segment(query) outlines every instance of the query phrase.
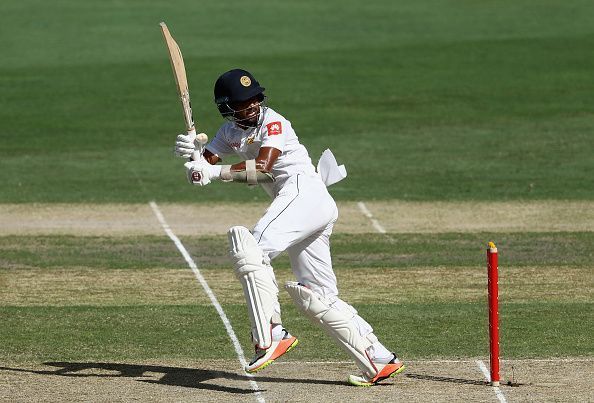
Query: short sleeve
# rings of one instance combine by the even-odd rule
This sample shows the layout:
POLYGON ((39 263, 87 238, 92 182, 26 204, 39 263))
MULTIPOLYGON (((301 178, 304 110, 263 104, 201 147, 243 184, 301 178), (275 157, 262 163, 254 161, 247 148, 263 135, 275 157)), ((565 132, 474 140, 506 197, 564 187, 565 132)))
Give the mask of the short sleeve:
POLYGON ((219 129, 217 133, 210 143, 206 145, 205 149, 216 155, 221 159, 227 156, 233 155, 234 151, 225 139, 225 132, 224 126, 219 129))
POLYGON ((283 152, 285 148, 287 135, 287 130, 290 130, 289 126, 286 121, 284 122, 281 120, 276 120, 266 124, 263 133, 261 147, 270 147, 275 148, 283 152))

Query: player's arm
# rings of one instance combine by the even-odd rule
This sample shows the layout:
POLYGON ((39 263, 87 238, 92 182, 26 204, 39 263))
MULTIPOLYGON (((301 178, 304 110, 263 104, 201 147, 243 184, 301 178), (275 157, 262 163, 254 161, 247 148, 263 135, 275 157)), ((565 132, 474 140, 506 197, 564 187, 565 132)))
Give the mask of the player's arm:
POLYGON ((253 160, 247 160, 231 165, 223 165, 221 168, 220 179, 224 181, 229 181, 252 184, 263 183, 269 183, 274 181, 274 176, 270 173, 274 164, 282 151, 272 147, 261 147, 258 156, 253 160))
MULTIPOLYGON (((258 155, 255 160, 256 171, 270 172, 274 164, 282 152, 274 147, 262 147, 260 150, 258 155)), ((203 158, 212 165, 214 165, 222 161, 218 155, 214 154, 207 149, 204 149, 203 158)), ((246 160, 232 165, 229 170, 233 172, 246 171, 246 160)))
POLYGON ((213 165, 221 160, 217 155, 205 149, 202 160, 185 163, 187 174, 190 183, 203 186, 210 183, 211 179, 219 179, 223 181, 230 182, 248 183, 252 185, 260 183, 267 183, 274 182, 274 176, 269 172, 281 153, 281 151, 272 147, 262 147, 256 159, 244 161, 233 165, 213 165))
MULTIPOLYGON (((271 147, 261 147, 258 155, 255 160, 255 167, 257 171, 264 172, 270 172, 274 164, 282 152, 279 149, 271 147)), ((231 166, 230 170, 234 172, 242 171, 246 171, 246 160, 238 163, 231 166)))
POLYGON ((207 149, 205 149, 203 153, 203 157, 206 161, 212 165, 214 165, 221 161, 222 161, 220 157, 218 155, 214 154, 210 151, 207 149))

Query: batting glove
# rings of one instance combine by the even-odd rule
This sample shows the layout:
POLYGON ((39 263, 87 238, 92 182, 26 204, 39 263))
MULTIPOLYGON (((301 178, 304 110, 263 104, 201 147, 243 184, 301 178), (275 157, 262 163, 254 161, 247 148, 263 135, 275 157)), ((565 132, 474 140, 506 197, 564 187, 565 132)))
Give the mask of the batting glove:
POLYGON ((175 144, 174 150, 174 154, 179 157, 186 159, 190 158, 195 150, 198 144, 197 137, 200 135, 204 135, 203 133, 199 134, 193 133, 188 134, 182 134, 178 135, 175 144))
POLYGON ((212 165, 203 159, 196 161, 190 161, 185 163, 184 166, 186 169, 186 173, 189 183, 200 186, 204 186, 210 183, 212 179, 220 179, 221 165, 212 165))

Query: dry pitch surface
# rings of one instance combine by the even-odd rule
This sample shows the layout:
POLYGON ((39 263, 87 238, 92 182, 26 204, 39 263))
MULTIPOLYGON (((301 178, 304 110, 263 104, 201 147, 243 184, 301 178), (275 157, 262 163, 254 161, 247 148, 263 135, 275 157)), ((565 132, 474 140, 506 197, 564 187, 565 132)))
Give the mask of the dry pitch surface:
MULTIPOLYGON (((428 401, 436 402, 461 401, 500 402, 496 389, 486 385, 482 373, 474 360, 444 361, 410 361, 406 371, 382 385, 370 388, 356 388, 345 384, 345 374, 355 370, 353 364, 344 362, 277 362, 253 378, 247 377, 235 362, 217 360, 196 362, 96 363, 58 363, 0 366, 0 401, 7 401, 196 401, 231 401, 252 402, 260 400, 275 401, 428 401), (260 392, 255 392, 250 383, 254 379, 260 392)), ((502 370, 510 373, 512 368, 519 386, 503 386, 499 388, 502 398, 509 402, 528 401, 564 401, 585 402, 593 399, 591 383, 593 360, 529 360, 503 361, 502 370)))
MULTIPOLYGON (((364 205, 387 233, 400 233, 488 232, 594 231, 594 202, 572 201, 543 201, 526 203, 516 202, 420 202, 368 202, 364 205)), ((77 235, 131 235, 164 234, 161 227, 148 203, 144 204, 111 204, 89 205, 53 204, 0 204, 0 235, 72 234, 77 235)), ((158 206, 177 236, 192 235, 224 234, 232 225, 244 225, 251 228, 266 209, 266 204, 245 203, 232 205, 222 203, 213 205, 187 204, 164 204, 158 206)), ((339 203, 340 216, 335 228, 334 233, 368 233, 377 231, 370 219, 363 214, 358 203, 339 203)))
MULTIPOLYGON (((566 359, 557 360, 503 360, 502 367, 503 381, 514 381, 514 386, 505 384, 497 390, 486 385, 484 375, 475 359, 435 361, 411 361, 403 374, 381 386, 370 388, 354 388, 345 384, 345 375, 356 370, 353 364, 342 362, 277 362, 255 378, 246 377, 237 361, 82 363, 5 363, 0 366, 0 401, 128 401, 132 400, 171 401, 311 401, 313 396, 318 401, 549 401, 593 401, 594 395, 591 380, 594 375, 594 359, 566 359)), ((413 233, 485 231, 591 231, 594 227, 594 203, 581 202, 491 203, 365 203, 379 225, 388 232, 413 233)), ((100 235, 165 234, 148 205, 0 205, 0 235, 47 234, 100 235)), ((193 205, 164 205, 160 207, 176 235, 223 234, 230 225, 242 224, 249 227, 264 210, 265 205, 219 205, 204 212, 204 207, 193 205)), ((357 203, 343 203, 336 232, 351 233, 374 232, 378 229, 357 203)), ((184 274, 170 273, 182 288, 191 285, 191 273, 184 274)), ((579 280, 573 288, 587 299, 592 291, 587 287, 581 290, 579 280)), ((95 278, 85 278, 89 274, 82 271, 78 275, 82 282, 97 283, 95 278)), ((106 292, 110 292, 109 279, 103 279, 99 283, 106 284, 106 292)), ((189 294, 201 294, 200 286, 195 282, 195 290, 189 294)), ((114 278, 112 286, 128 283, 114 278)), ((66 301, 76 295, 61 295, 66 301)), ((4 300, 0 297, 0 303, 15 303, 4 300)), ((52 287, 58 293, 61 287, 52 287)))

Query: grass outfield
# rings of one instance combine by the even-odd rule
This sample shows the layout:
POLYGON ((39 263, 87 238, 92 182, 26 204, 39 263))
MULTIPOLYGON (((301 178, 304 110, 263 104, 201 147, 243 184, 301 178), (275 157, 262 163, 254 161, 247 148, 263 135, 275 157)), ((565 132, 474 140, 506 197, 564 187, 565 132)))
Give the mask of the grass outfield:
MULTIPOLYGON (((0 32, 0 184, 0 401, 158 400, 163 401, 255 401, 280 401, 327 396, 337 401, 486 401, 496 399, 478 364, 488 362, 485 243, 494 238, 500 251, 502 377, 523 387, 501 387, 510 401, 590 401, 594 318, 594 158, 594 2, 561 0, 476 2, 443 0, 357 2, 353 0, 246 3, 181 1, 170 4, 138 1, 2 0, 0 32), (407 362, 408 369, 395 386, 366 389, 348 388, 344 380, 356 367, 322 332, 297 313, 285 292, 281 291, 284 324, 301 339, 298 349, 254 379, 244 374, 218 313, 157 221, 148 201, 156 200, 174 232, 182 239, 227 314, 247 357, 251 352, 245 303, 228 263, 224 233, 231 224, 251 226, 263 211, 267 197, 262 190, 217 183, 201 190, 187 185, 181 161, 172 157, 173 140, 184 124, 158 22, 165 21, 184 53, 197 126, 212 137, 222 121, 212 102, 212 85, 219 74, 233 67, 248 68, 267 89, 269 104, 290 120, 314 161, 329 146, 350 176, 329 189, 339 202, 341 216, 331 243, 341 293, 373 324, 378 336, 407 362), (377 234, 358 202, 363 200, 388 234, 377 234)), ((286 256, 274 262, 279 283, 293 279, 286 256)))
MULTIPOLYGON (((1 360, 7 362, 37 362, 51 360, 85 360, 234 359, 232 348, 212 349, 213 345, 229 345, 228 337, 216 312, 170 241, 164 237, 38 237, 0 237, 0 281, 6 290, 0 298, 0 311, 4 325, 0 330, 1 360)), ((432 358, 480 357, 487 354, 484 251, 473 248, 481 234, 399 235, 338 235, 333 240, 334 262, 344 298, 352 302, 374 326, 378 335, 407 359, 432 358), (443 253, 427 254, 430 244, 443 253)), ((591 291, 594 287, 590 252, 594 247, 594 236, 590 233, 547 233, 505 234, 499 248, 514 250, 514 256, 501 255, 501 313, 502 353, 505 358, 591 356, 594 352, 590 331, 594 323, 591 291)), ((227 266, 224 237, 187 238, 183 240, 201 266, 205 277, 219 299, 246 351, 250 351, 248 324, 240 287, 227 266)), ((297 313, 283 291, 284 323, 303 341, 290 360, 342 360, 347 359, 322 332, 297 313)), ((285 257, 276 262, 277 277, 281 283, 292 277, 285 257)))
POLYGON ((181 1, 172 5, 131 1, 121 2, 56 0, 48 4, 30 0, 5 0, 2 4, 0 87, 1 184, 0 202, 145 202, 154 198, 161 201, 263 200, 263 192, 245 192, 243 188, 214 184, 206 191, 191 190, 186 183, 180 161, 171 156, 172 139, 182 128, 181 115, 158 23, 164 19, 181 45, 189 72, 190 88, 199 128, 213 135, 221 120, 211 102, 213 82, 222 71, 241 65, 251 70, 268 89, 270 104, 290 119, 315 161, 325 147, 330 147, 349 170, 349 179, 331 189, 337 199, 466 200, 566 199, 585 200, 594 198, 594 165, 591 155, 594 124, 594 55, 594 4, 590 1, 507 1, 491 3, 428 0, 415 2, 378 1, 364 5, 355 1, 298 2, 290 5, 267 1, 246 7, 238 1, 214 2, 181 1), (235 19, 251 22, 234 28, 235 19))

